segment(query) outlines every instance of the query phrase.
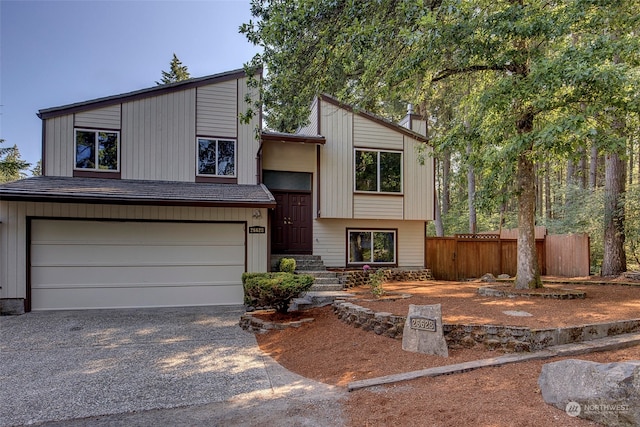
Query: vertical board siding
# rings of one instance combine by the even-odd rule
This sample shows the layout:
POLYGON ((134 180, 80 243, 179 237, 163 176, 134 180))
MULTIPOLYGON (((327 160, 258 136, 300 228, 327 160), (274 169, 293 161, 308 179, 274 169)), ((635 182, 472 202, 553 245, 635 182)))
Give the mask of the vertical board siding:
POLYGON ((258 182, 257 175, 258 174, 256 157, 259 146, 259 142, 256 138, 256 131, 260 126, 261 115, 257 112, 248 124, 244 124, 240 123, 239 114, 246 112, 249 107, 256 108, 251 105, 247 105, 245 99, 248 94, 253 101, 258 98, 257 89, 251 88, 247 86, 248 78, 237 79, 237 102, 233 107, 234 114, 233 119, 237 127, 237 148, 238 146, 236 171, 239 184, 255 184, 258 182))
POLYGON ((577 233, 579 234, 557 235, 547 235, 545 241, 546 246, 545 250, 547 275, 567 277, 578 277, 589 276, 590 272, 590 253, 589 236, 585 233, 577 233))
POLYGON ((237 83, 237 79, 223 82, 197 88, 197 135, 207 136, 235 137, 237 133, 237 100, 238 96, 237 83))
POLYGON ((403 134, 388 128, 369 119, 360 116, 356 114, 353 121, 354 147, 361 147, 398 150, 403 150, 403 134))
POLYGON ((72 176, 74 165, 74 138, 73 115, 63 116, 47 119, 45 123, 45 143, 43 164, 45 165, 45 172, 47 176, 72 176))
POLYGON ((353 114, 332 104, 321 101, 321 133, 326 139, 326 144, 320 148, 321 156, 320 164, 322 169, 321 174, 322 183, 320 187, 320 216, 324 218, 351 218, 353 214, 353 190, 354 186, 353 167, 353 157, 352 126, 353 114))
POLYGON ((136 179, 174 181, 195 181, 195 89, 191 89, 139 100, 123 104, 123 124, 121 132, 121 161, 122 179, 136 179))
MULTIPOLYGON (((143 206, 102 205, 98 204, 87 205, 74 203, 44 203, 3 201, 0 205, 0 220, 2 224, 2 232, 0 236, 0 287, 0 298, 26 298, 27 264, 27 217, 69 218, 88 219, 145 220, 188 221, 239 221, 246 222, 248 226, 267 226, 267 209, 261 209, 261 218, 253 218, 254 209, 232 208, 211 208, 160 206, 155 207, 143 206)), ((247 241, 247 271, 254 272, 268 271, 267 250, 267 234, 248 234, 245 229, 247 241)))
POLYGON ((115 105, 88 111, 82 112, 75 114, 75 127, 103 128, 104 129, 121 129, 121 104, 115 105))
POLYGON ((424 164, 420 163, 418 149, 423 144, 414 139, 408 137, 404 137, 405 141, 403 183, 404 181, 404 218, 410 220, 434 220, 434 158, 430 155, 434 150, 428 146, 423 154, 424 164))
POLYGON ((386 196, 361 194, 359 193, 354 195, 354 213, 353 217, 356 219, 393 219, 400 220, 404 219, 403 210, 403 197, 399 196, 386 196))
POLYGON ((309 122, 308 124, 300 128, 297 133, 304 135, 315 136, 318 132, 318 110, 317 106, 319 101, 320 100, 316 97, 310 107, 309 122))
POLYGON ((397 229, 397 238, 398 248, 397 259, 399 267, 424 267, 424 222, 420 221, 357 220, 337 219, 320 219, 314 221, 314 246, 313 253, 320 256, 328 267, 342 268, 346 267, 347 245, 347 228, 378 229, 397 229))

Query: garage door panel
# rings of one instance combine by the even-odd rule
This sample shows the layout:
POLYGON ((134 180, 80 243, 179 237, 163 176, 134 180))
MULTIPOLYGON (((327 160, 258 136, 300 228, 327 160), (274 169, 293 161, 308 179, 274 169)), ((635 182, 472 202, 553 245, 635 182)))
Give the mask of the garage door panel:
POLYGON ((57 266, 102 266, 159 265, 197 265, 208 264, 212 265, 244 262, 245 246, 218 246, 206 245, 190 246, 180 245, 162 246, 138 245, 134 247, 130 245, 110 244, 106 245, 54 244, 33 244, 31 251, 31 263, 32 267, 57 266))
POLYGON ((113 288, 71 289, 42 289, 38 290, 37 300, 47 301, 46 307, 35 307, 32 309, 45 309, 49 310, 70 309, 122 308, 176 306, 176 301, 180 302, 179 306, 198 306, 203 305, 203 301, 208 301, 207 305, 227 305, 238 304, 238 300, 242 301, 243 295, 241 289, 233 285, 215 287, 215 297, 212 298, 212 292, 210 287, 202 287, 198 286, 190 287, 172 287, 124 288, 119 288, 115 293, 113 288), (154 305, 149 305, 149 301, 155 301, 154 305))
POLYGON ((211 223, 131 222, 77 220, 47 220, 33 219, 31 226, 31 302, 33 310, 83 308, 143 307, 196 305, 241 304, 243 299, 241 276, 245 269, 245 232, 243 223, 211 223))
POLYGON ((32 268, 32 280, 38 284, 37 288, 49 287, 53 285, 64 285, 80 287, 103 287, 109 284, 122 284, 133 286, 148 284, 203 284, 220 282, 227 283, 238 283, 241 277, 243 267, 238 265, 212 265, 207 266, 191 266, 187 267, 179 266, 134 267, 118 267, 116 272, 112 267, 93 267, 88 269, 81 267, 58 267, 32 268))

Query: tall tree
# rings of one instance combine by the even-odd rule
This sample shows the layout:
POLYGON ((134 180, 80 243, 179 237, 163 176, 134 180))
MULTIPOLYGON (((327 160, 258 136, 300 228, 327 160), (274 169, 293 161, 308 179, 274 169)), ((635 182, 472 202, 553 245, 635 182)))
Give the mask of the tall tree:
POLYGON ((162 77, 160 81, 156 81, 156 85, 160 85, 172 83, 181 81, 189 79, 190 77, 187 66, 183 65, 181 61, 178 58, 174 52, 173 57, 170 63, 170 70, 166 71, 162 70, 162 77))
MULTIPOLYGON (((22 159, 17 145, 14 145, 10 147, 0 147, 0 181, 1 183, 13 181, 26 177, 24 171, 29 168, 30 164, 22 159)), ((0 139, 0 144, 6 142, 2 139, 0 139)))
MULTIPOLYGON (((577 151, 577 138, 569 137, 585 127, 588 115, 613 102, 620 104, 634 97, 626 88, 633 88, 638 78, 626 68, 612 65, 611 57, 615 51, 640 52, 639 42, 631 38, 598 38, 603 24, 613 17, 628 27, 636 25, 639 0, 569 0, 558 2, 530 2, 523 0, 384 0, 355 2, 343 0, 294 1, 290 0, 252 0, 252 15, 258 19, 240 27, 250 41, 262 47, 264 51, 253 59, 252 66, 266 65, 268 72, 262 83, 268 124, 282 131, 293 131, 305 120, 312 97, 320 92, 329 92, 357 107, 376 111, 384 98, 402 98, 416 104, 434 85, 464 76, 464 81, 473 83, 469 94, 461 101, 470 107, 468 120, 473 131, 471 156, 473 164, 483 164, 485 170, 494 171, 495 180, 484 179, 484 183, 497 187, 493 194, 500 195, 499 189, 509 189, 518 206, 518 260, 516 288, 540 287, 534 229, 536 199, 534 166, 552 155, 561 157, 577 151), (588 42, 572 40, 575 32, 589 34, 588 42), (580 110, 587 103, 587 113, 580 110)), ((456 139, 466 145, 462 129, 453 126, 441 140, 454 147, 456 139)))

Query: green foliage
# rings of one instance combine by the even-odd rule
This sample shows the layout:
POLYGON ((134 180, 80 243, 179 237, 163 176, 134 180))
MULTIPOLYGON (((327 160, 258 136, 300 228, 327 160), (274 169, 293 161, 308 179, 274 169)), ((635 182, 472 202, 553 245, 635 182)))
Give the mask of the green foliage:
POLYGON ((35 166, 31 169, 31 172, 32 176, 41 176, 42 174, 42 160, 38 160, 38 161, 35 166))
POLYGON ((156 85, 160 85, 178 82, 186 80, 190 78, 190 74, 187 67, 179 60, 174 52, 172 59, 170 63, 170 71, 166 71, 162 70, 162 77, 160 81, 156 81, 156 85))
MULTIPOLYGON (((21 159, 20 153, 17 145, 10 147, 0 147, 0 183, 3 183, 17 180, 27 177, 24 171, 28 169, 30 165, 29 163, 21 159)), ((6 142, 2 139, 0 139, 0 144, 6 142)))
POLYGON ((383 283, 384 281, 385 272, 383 269, 379 269, 374 272, 369 272, 368 277, 368 283, 373 296, 376 298, 379 298, 384 295, 383 283))
POLYGON ((292 273, 295 271, 296 267, 296 260, 292 258, 281 258, 279 264, 279 271, 283 272, 292 273))
POLYGON ((276 273, 243 273, 242 278, 244 293, 244 301, 246 305, 257 307, 272 307, 277 311, 281 313, 286 313, 291 300, 298 297, 304 292, 308 291, 314 283, 314 278, 309 275, 295 275, 291 273, 280 272, 276 273))

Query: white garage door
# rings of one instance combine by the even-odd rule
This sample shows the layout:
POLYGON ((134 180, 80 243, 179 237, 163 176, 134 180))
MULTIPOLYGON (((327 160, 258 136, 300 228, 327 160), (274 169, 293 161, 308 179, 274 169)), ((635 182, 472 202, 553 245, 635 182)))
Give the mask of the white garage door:
POLYGON ((241 276, 245 268, 245 247, 244 224, 232 223, 196 223, 45 220, 33 219, 31 229, 31 298, 32 310, 92 308, 140 307, 241 304, 243 297, 241 276))

